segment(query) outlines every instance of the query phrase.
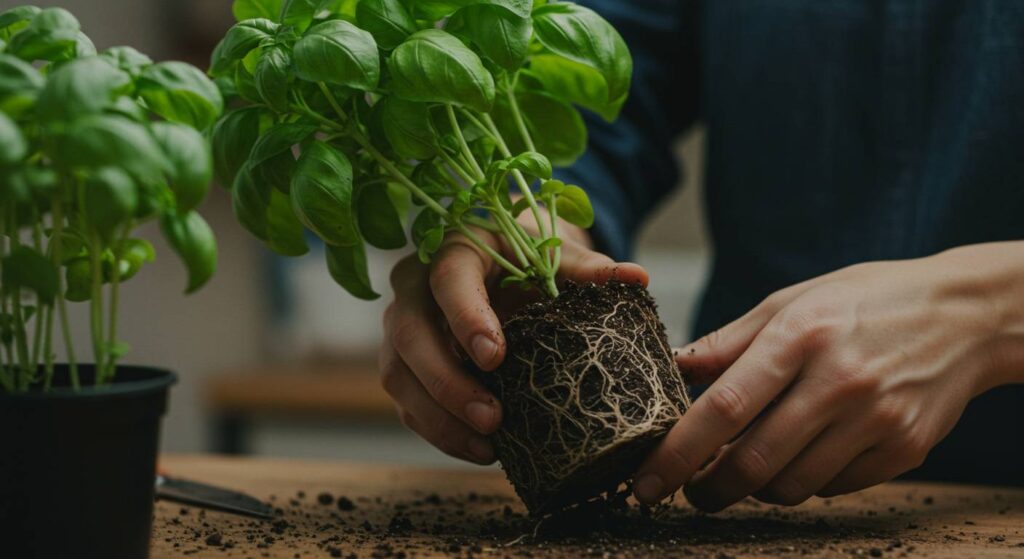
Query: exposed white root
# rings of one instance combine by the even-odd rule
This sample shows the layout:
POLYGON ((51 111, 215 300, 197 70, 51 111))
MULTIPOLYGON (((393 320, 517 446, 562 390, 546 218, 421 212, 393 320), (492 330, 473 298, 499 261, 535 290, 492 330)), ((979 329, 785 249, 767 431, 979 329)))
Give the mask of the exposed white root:
MULTIPOLYGON (((598 319, 581 322, 576 318, 562 315, 505 326, 535 340, 532 352, 509 356, 517 361, 519 372, 514 399, 503 401, 506 417, 521 419, 510 423, 515 427, 499 431, 499 455, 517 489, 557 491, 560 484, 610 452, 632 441, 650 438, 670 428, 690 405, 690 399, 674 361, 653 303, 649 300, 618 300, 603 312, 598 319)), ((502 379, 506 385, 513 379, 502 379)))

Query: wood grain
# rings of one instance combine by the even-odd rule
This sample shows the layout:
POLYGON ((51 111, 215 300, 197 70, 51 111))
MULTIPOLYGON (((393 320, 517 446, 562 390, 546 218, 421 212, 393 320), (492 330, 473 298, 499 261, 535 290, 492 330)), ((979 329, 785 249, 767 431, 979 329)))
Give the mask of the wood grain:
POLYGON ((174 475, 241 490, 281 507, 283 523, 258 522, 218 513, 204 513, 169 503, 157 503, 152 559, 195 557, 311 558, 316 557, 470 557, 669 557, 674 556, 725 557, 1015 557, 1024 558, 1024 490, 933 484, 890 483, 853 495, 824 500, 816 498, 792 510, 746 501, 716 516, 702 515, 680 502, 644 521, 637 512, 612 523, 598 523, 552 537, 550 526, 527 518, 500 471, 492 469, 428 470, 390 466, 202 456, 165 456, 160 464, 174 475), (356 509, 344 512, 335 503, 321 504, 316 497, 323 492, 351 499, 356 509), (637 537, 630 527, 645 522, 658 524, 657 534, 637 537))
POLYGON ((356 419, 398 424, 394 406, 381 386, 375 364, 357 364, 341 366, 328 365, 269 367, 241 371, 214 376, 204 385, 204 398, 207 409, 220 414, 231 413, 254 417, 309 417, 335 419, 356 419))

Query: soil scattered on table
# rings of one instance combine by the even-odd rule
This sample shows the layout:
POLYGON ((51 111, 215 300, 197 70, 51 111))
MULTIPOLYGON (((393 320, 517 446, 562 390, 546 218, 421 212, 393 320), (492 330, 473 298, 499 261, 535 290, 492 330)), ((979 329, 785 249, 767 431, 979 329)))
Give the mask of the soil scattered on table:
POLYGON ((751 556, 914 557, 930 546, 960 542, 1002 549, 1008 555, 1024 553, 1024 527, 1008 529, 1005 534, 979 533, 968 511, 1011 506, 996 499, 982 503, 949 503, 957 507, 958 520, 939 529, 928 520, 939 511, 937 500, 908 494, 905 502, 878 503, 855 497, 827 501, 827 508, 811 511, 770 506, 749 499, 719 515, 704 515, 678 502, 646 509, 626 501, 624 492, 602 501, 588 503, 540 520, 527 515, 520 502, 505 496, 472 493, 453 495, 425 492, 393 497, 331 494, 323 491, 312 501, 297 493, 299 504, 281 507, 274 521, 253 520, 219 513, 195 512, 159 502, 153 538, 171 547, 177 555, 202 557, 377 558, 447 557, 700 557, 722 559, 751 556))

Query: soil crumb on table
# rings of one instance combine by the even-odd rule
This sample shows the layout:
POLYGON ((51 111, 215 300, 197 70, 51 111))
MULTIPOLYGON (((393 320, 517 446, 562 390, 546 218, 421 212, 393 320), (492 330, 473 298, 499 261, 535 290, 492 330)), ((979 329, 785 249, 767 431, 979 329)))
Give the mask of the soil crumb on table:
POLYGON ((1007 512, 1024 506, 1020 495, 1008 500, 997 491, 977 496, 942 499, 910 490, 814 501, 814 505, 794 509, 771 506, 748 500, 718 515, 704 515, 679 502, 651 509, 629 506, 622 500, 594 503, 541 519, 527 516, 520 502, 506 495, 480 493, 448 494, 423 490, 391 496, 347 495, 311 489, 268 499, 272 504, 289 503, 276 509, 275 520, 261 521, 158 503, 154 534, 154 559, 168 557, 343 558, 482 557, 702 557, 718 559, 749 557, 916 557, 942 550, 955 542, 966 550, 988 550, 991 556, 1024 557, 1024 527, 1007 522, 1004 527, 983 526, 982 518, 1003 518, 1007 512))

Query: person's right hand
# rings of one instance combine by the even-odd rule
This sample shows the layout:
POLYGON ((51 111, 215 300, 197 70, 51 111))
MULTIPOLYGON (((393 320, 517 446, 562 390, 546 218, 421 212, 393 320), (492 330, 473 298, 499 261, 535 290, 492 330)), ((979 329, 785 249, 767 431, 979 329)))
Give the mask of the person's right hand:
MULTIPOLYGON (((448 455, 480 464, 491 464, 496 457, 487 436, 500 426, 502 414, 500 402, 464 370, 459 352, 469 356, 482 371, 493 371, 504 360, 506 346, 499 319, 527 302, 523 291, 515 287, 498 289, 502 269, 463 235, 451 234, 428 267, 413 255, 397 263, 390 278, 396 297, 384 314, 384 340, 379 356, 382 385, 395 402, 402 423, 448 455)), ((591 249, 588 233, 563 222, 558 229, 564 245, 559 279, 598 283, 612 279, 647 284, 648 274, 637 264, 617 264, 608 257, 591 249)), ((477 234, 492 246, 508 256, 510 251, 492 234, 477 229, 477 234)))

